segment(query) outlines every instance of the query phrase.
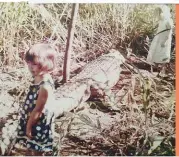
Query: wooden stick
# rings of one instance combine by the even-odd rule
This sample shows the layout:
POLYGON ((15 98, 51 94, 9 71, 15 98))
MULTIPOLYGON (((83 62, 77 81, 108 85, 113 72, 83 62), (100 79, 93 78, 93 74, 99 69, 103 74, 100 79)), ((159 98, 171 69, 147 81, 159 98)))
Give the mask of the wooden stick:
POLYGON ((77 15, 79 6, 79 4, 73 4, 72 8, 71 21, 68 31, 68 36, 67 41, 66 50, 64 58, 63 74, 63 82, 67 82, 69 80, 70 76, 70 66, 71 52, 73 40, 74 34, 74 29, 77 15))

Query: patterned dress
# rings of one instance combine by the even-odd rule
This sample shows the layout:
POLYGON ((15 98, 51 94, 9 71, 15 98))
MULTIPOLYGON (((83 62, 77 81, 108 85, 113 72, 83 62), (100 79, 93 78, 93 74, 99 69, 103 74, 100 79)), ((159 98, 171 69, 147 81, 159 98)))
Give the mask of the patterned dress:
POLYGON ((26 99, 21 111, 19 123, 18 128, 17 138, 16 143, 19 143, 26 147, 26 148, 31 149, 42 152, 47 152, 52 151, 53 141, 53 133, 52 135, 53 130, 52 126, 54 119, 54 113, 50 111, 44 107, 44 109, 42 113, 42 115, 38 121, 32 128, 32 134, 33 138, 31 139, 29 139, 26 135, 26 126, 31 113, 35 107, 37 98, 38 98, 38 92, 40 88, 40 86, 44 84, 51 84, 53 89, 53 84, 49 81, 42 81, 40 84, 36 85, 31 85, 26 99))

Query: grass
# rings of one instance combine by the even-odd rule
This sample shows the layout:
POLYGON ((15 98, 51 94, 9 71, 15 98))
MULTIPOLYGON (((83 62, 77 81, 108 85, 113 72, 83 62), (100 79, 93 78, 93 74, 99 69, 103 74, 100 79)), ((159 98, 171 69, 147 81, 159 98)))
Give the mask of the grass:
MULTIPOLYGON (((127 47, 131 47, 133 49, 133 53, 139 53, 143 54, 147 53, 148 46, 143 47, 147 43, 145 40, 147 36, 154 34, 154 29, 156 26, 156 18, 154 10, 154 5, 128 4, 80 4, 79 11, 79 15, 77 19, 75 32, 75 36, 73 48, 75 54, 74 57, 83 55, 95 52, 107 50, 113 47, 124 50, 125 51, 127 47)), ((3 65, 10 64, 18 64, 20 59, 19 54, 28 49, 31 44, 42 41, 44 38, 48 38, 51 43, 58 46, 60 52, 64 52, 66 41, 68 24, 71 17, 71 4, 61 4, 31 5, 25 2, 17 3, 11 3, 0 3, 1 13, 1 18, 0 22, 1 26, 0 38, 0 51, 1 61, 3 65)), ((172 4, 173 14, 174 19, 175 8, 172 4)))
MULTIPOLYGON (((126 84, 127 91, 122 100, 123 105, 119 107, 121 119, 114 125, 104 130, 101 134, 105 143, 99 147, 99 142, 94 140, 94 145, 101 150, 111 148, 105 155, 122 155, 174 155, 175 139, 175 109, 175 87, 169 83, 161 80, 156 80, 149 78, 150 87, 142 81, 136 75, 130 79, 130 83, 126 84), (132 104, 132 107, 130 107, 124 104, 132 104), (115 139, 116 135, 120 138, 115 139), (140 89, 144 89, 143 93, 140 89)), ((112 48, 118 49, 120 51, 126 53, 127 48, 132 49, 132 53, 142 56, 146 56, 149 47, 150 41, 155 33, 157 18, 154 11, 155 5, 131 4, 80 4, 79 11, 75 28, 75 35, 73 47, 72 58, 74 65, 92 60, 112 48)), ((10 66, 18 68, 23 65, 22 57, 24 52, 29 49, 32 44, 46 40, 55 46, 59 51, 59 69, 62 68, 63 58, 65 50, 67 33, 69 22, 71 18, 71 4, 60 4, 31 5, 25 2, 17 3, 4 3, 0 2, 0 9, 1 16, 0 23, 0 64, 3 69, 10 66)), ((175 22, 175 5, 170 5, 172 12, 172 16, 175 22)))

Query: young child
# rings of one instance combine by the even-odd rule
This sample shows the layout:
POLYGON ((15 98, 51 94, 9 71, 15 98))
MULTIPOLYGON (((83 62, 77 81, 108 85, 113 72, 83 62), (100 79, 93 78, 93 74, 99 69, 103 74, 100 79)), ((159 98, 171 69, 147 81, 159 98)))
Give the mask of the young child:
POLYGON ((54 113, 50 109, 50 105, 53 105, 54 96, 53 93, 54 85, 51 75, 50 77, 50 72, 52 72, 55 66, 55 62, 56 52, 49 44, 39 43, 41 44, 36 44, 31 47, 29 51, 25 55, 25 60, 32 75, 34 79, 33 83, 30 87, 24 104, 20 113, 20 119, 18 127, 18 131, 16 143, 16 146, 19 146, 19 144, 24 147, 28 148, 28 150, 38 151, 36 152, 42 153, 46 152, 47 153, 52 152, 53 138, 53 130, 52 125, 54 117, 54 113))

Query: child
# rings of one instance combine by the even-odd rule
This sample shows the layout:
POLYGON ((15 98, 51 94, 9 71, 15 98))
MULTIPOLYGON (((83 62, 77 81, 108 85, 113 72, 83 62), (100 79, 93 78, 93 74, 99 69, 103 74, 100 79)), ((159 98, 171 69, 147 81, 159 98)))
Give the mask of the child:
POLYGON ((50 107, 53 103, 54 97, 53 93, 54 85, 53 81, 50 75, 55 66, 56 51, 48 44, 40 43, 42 44, 37 44, 33 45, 30 49, 25 55, 25 60, 32 75, 34 79, 33 84, 30 86, 28 94, 20 114, 20 119, 18 127, 18 131, 16 143, 16 146, 21 145, 25 147, 29 150, 33 150, 40 153, 47 152, 47 153, 52 152, 53 138, 53 130, 52 125, 54 117, 54 113, 50 109, 50 107))
POLYGON ((157 12, 158 10, 159 20, 159 24, 158 28, 157 33, 154 38, 152 42, 148 53, 147 60, 150 63, 154 65, 155 63, 158 64, 163 64, 162 67, 162 71, 160 71, 165 73, 165 68, 164 66, 165 64, 170 62, 170 55, 171 49, 172 35, 173 21, 171 17, 170 9, 168 6, 164 5, 161 5, 156 8, 157 12))

